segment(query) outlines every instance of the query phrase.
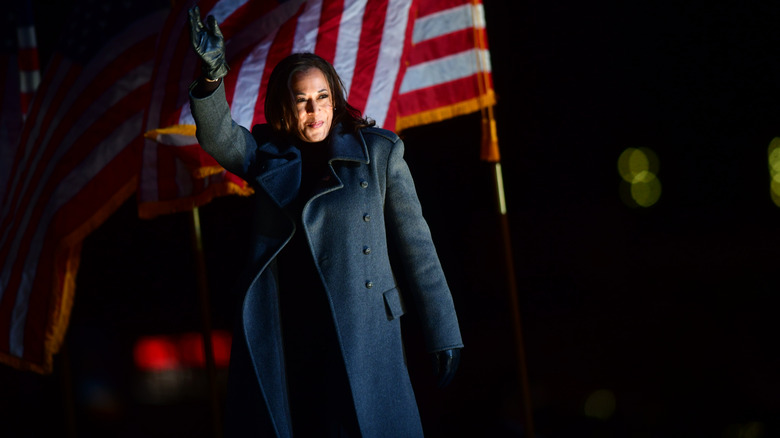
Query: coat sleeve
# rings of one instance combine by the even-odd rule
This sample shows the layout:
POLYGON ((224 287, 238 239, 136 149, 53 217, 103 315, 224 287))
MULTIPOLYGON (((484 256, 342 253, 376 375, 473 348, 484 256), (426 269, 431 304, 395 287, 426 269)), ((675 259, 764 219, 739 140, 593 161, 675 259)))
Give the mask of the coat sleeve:
POLYGON ((403 270, 404 279, 409 289, 405 295, 412 297, 416 309, 421 318, 427 349, 431 352, 463 347, 461 335, 452 297, 433 243, 429 228, 422 214, 421 207, 409 169, 403 157, 404 147, 402 140, 396 138, 388 158, 386 184, 385 214, 388 232, 393 238, 397 248, 403 270))
POLYGON ((204 97, 195 97, 190 90, 191 111, 196 124, 196 136, 202 148, 227 170, 245 179, 249 173, 256 160, 257 143, 251 133, 245 128, 237 124, 232 120, 225 94, 224 83, 220 83, 219 87, 212 93, 204 97))

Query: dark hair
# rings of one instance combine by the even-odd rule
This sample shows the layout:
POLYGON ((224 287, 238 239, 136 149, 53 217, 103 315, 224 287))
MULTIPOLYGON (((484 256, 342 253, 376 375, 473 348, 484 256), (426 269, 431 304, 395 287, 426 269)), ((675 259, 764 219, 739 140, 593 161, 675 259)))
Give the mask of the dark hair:
POLYGON ((375 125, 374 121, 362 116, 361 112, 349 104, 346 100, 343 83, 331 64, 319 56, 311 53, 294 53, 281 60, 273 69, 268 82, 264 106, 265 118, 273 130, 287 135, 294 135, 297 128, 297 112, 291 88, 291 81, 294 74, 315 68, 321 71, 328 82, 334 107, 332 126, 341 123, 346 132, 355 132, 361 128, 375 125))

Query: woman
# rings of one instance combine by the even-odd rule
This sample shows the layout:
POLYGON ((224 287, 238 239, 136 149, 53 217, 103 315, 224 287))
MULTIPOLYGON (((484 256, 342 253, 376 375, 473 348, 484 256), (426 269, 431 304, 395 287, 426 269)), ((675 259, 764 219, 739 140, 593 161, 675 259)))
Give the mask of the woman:
POLYGON ((417 437, 423 433, 404 358, 399 319, 405 309, 390 262, 391 247, 399 256, 400 273, 408 285, 403 298, 412 299, 420 317, 428 350, 433 356, 440 386, 448 384, 458 364, 462 343, 453 303, 403 155, 403 143, 394 133, 377 128, 346 102, 341 81, 331 65, 314 54, 293 54, 279 63, 270 76, 265 104, 266 125, 257 125, 250 132, 232 121, 221 79, 228 73, 222 35, 212 15, 203 26, 197 6, 190 11, 192 45, 201 59, 203 76, 191 86, 191 106, 200 145, 228 170, 247 180, 256 189, 252 238, 251 278, 245 289, 231 355, 226 428, 240 436, 310 436, 417 437))

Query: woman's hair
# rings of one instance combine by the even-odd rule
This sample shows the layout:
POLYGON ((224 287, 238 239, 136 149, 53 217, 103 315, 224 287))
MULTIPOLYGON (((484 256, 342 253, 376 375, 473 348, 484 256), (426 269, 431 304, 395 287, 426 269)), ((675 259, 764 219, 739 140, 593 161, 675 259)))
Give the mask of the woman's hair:
POLYGON ((265 118, 274 131, 289 135, 294 135, 297 125, 297 111, 291 87, 292 78, 294 74, 315 68, 321 71, 328 82, 334 109, 331 128, 340 122, 346 132, 354 132, 361 128, 375 125, 374 121, 362 116, 361 112, 346 101, 343 83, 331 64, 319 56, 311 53, 295 53, 283 59, 274 67, 268 82, 264 106, 265 118))

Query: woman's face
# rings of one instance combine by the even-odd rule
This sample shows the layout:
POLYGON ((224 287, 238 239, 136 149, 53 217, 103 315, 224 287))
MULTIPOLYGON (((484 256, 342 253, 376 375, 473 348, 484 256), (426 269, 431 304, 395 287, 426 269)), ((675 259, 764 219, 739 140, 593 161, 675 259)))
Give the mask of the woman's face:
POLYGON ((295 73, 292 78, 291 89, 297 110, 297 137, 306 142, 319 142, 326 138, 330 129, 333 116, 333 102, 328 82, 323 73, 318 68, 311 68, 307 70, 295 73))

